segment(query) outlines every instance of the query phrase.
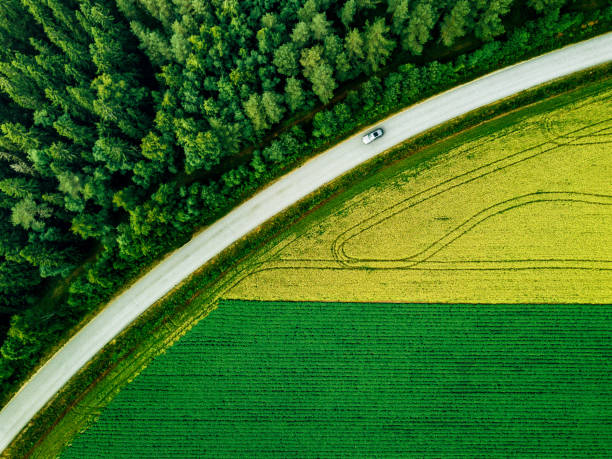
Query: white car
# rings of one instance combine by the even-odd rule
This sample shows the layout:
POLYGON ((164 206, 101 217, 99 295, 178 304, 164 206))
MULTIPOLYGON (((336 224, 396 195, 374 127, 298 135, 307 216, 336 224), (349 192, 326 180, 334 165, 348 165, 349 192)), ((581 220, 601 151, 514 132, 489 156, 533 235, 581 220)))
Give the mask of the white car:
POLYGON ((368 144, 373 141, 380 137, 384 134, 383 128, 379 128, 365 135, 362 139, 362 140, 364 144, 368 144))

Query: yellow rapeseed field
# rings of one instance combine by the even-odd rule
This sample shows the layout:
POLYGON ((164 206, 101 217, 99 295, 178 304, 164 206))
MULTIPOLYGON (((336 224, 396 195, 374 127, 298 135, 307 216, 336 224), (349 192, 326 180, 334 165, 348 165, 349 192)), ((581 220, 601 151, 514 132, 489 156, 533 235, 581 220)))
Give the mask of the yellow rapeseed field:
POLYGON ((488 123, 418 154, 431 157, 428 161, 399 163, 334 199, 256 254, 237 274, 225 280, 222 297, 239 299, 395 302, 485 302, 601 303, 612 299, 612 94, 609 83, 597 92, 557 106, 546 114, 528 111, 488 123))

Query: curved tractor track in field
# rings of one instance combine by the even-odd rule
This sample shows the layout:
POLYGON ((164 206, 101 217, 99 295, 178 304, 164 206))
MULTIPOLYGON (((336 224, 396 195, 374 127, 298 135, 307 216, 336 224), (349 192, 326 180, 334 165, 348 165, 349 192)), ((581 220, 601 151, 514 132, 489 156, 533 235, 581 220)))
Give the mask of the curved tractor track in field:
POLYGON ((352 258, 348 261, 335 259, 273 259, 252 264, 235 277, 226 290, 230 290, 241 282, 258 273, 276 270, 361 270, 422 270, 426 271, 439 270, 451 271, 464 270, 512 270, 565 269, 612 270, 612 260, 579 258, 549 258, 543 259, 533 258, 498 260, 474 260, 459 261, 449 260, 441 261, 431 260, 436 255, 487 220, 521 207, 539 203, 576 203, 609 207, 612 214, 612 195, 605 195, 556 191, 550 192, 532 193, 516 197, 500 202, 481 211, 469 218, 442 237, 433 242, 425 249, 406 257, 395 259, 367 258, 352 258))
MULTIPOLYGON (((252 263, 224 282, 225 293, 249 278, 261 272, 280 270, 411 270, 443 270, 447 271, 470 270, 514 270, 567 269, 612 271, 612 260, 597 258, 577 258, 559 257, 488 260, 434 260, 435 256, 486 221, 519 208, 541 203, 577 203, 612 209, 612 195, 558 190, 543 191, 516 196, 497 202, 477 212, 420 251, 396 258, 365 257, 351 256, 345 246, 356 237, 370 231, 376 231, 376 227, 415 206, 425 203, 433 198, 494 173, 507 169, 544 154, 560 154, 559 147, 612 144, 612 117, 566 132, 553 132, 546 126, 549 137, 546 141, 506 156, 450 178, 393 204, 363 220, 339 234, 330 246, 330 258, 292 258, 283 256, 284 249, 299 241, 301 236, 288 239, 268 252, 266 259, 252 263)), ((514 130, 507 130, 500 137, 512 134, 514 130)), ((470 150, 460 149, 463 154, 470 150)), ((220 297, 224 292, 217 292, 220 297)))
MULTIPOLYGON (((612 144, 612 119, 607 119, 575 130, 567 133, 563 133, 547 141, 481 166, 463 174, 448 179, 394 204, 362 221, 340 234, 334 242, 331 248, 332 258, 347 267, 362 261, 371 261, 352 257, 346 253, 346 245, 350 240, 414 206, 421 204, 444 193, 466 184, 546 153, 554 153, 559 147, 601 144, 612 144)), ((408 257, 401 260, 406 260, 413 257, 408 257)))

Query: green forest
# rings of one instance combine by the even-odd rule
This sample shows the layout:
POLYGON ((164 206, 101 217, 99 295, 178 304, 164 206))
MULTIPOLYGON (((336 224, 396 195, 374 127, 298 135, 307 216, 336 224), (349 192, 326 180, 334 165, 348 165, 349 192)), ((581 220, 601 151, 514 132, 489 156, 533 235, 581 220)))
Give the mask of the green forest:
POLYGON ((607 1, 555 0, 156 0, 3 0, 0 10, 0 390, 4 400, 37 363, 46 349, 63 338, 63 334, 135 276, 142 268, 187 239, 196 228, 211 222, 279 173, 365 123, 446 88, 518 60, 610 29, 612 10, 607 1))

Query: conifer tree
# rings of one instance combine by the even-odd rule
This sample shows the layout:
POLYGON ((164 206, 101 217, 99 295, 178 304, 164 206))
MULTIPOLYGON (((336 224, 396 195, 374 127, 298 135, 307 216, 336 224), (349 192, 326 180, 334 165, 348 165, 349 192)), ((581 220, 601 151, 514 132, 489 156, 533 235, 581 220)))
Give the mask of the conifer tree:
POLYGON ((449 13, 447 13, 442 22, 440 30, 440 35, 442 42, 446 46, 451 46, 457 38, 464 36, 467 32, 471 21, 471 13, 472 11, 468 0, 458 0, 449 13))

